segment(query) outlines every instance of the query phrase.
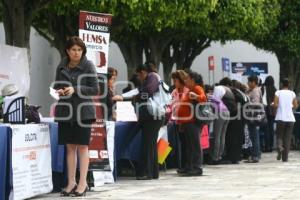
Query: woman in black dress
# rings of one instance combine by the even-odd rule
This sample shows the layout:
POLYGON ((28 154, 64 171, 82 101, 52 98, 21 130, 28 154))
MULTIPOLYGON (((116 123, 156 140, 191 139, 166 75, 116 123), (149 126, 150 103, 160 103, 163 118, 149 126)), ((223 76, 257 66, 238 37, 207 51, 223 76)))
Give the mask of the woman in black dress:
POLYGON ((99 87, 96 72, 93 63, 86 58, 86 49, 85 45, 81 39, 77 37, 73 37, 66 43, 66 53, 67 57, 63 58, 57 68, 54 88, 55 88, 60 97, 57 105, 55 109, 55 119, 58 123, 59 144, 66 145, 67 152, 68 184, 61 193, 62 196, 70 196, 71 194, 75 196, 84 196, 87 190, 87 184, 86 179, 89 163, 88 146, 90 141, 91 125, 95 120, 95 111, 92 99, 92 96, 99 94, 99 87), (80 171, 80 179, 78 185, 77 184, 75 178, 77 159, 77 151, 79 155, 80 171))

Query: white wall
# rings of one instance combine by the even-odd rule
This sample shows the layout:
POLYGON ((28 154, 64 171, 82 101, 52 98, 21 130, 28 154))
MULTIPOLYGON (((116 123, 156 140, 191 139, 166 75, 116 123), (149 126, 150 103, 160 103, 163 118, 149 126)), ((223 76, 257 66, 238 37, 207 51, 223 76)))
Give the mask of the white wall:
MULTIPOLYGON (((53 47, 32 28, 31 35, 31 40, 30 44, 31 48, 31 60, 30 67, 31 82, 30 95, 29 99, 31 104, 42 105, 41 111, 44 116, 48 116, 50 107, 53 102, 52 98, 49 95, 49 86, 54 79, 56 67, 60 61, 60 57, 58 51, 53 47)), ((270 74, 274 76, 276 83, 278 83, 279 77, 279 64, 275 55, 256 49, 254 46, 242 41, 236 41, 232 42, 229 42, 222 46, 220 43, 212 43, 211 47, 207 49, 200 55, 196 58, 192 65, 192 69, 202 74, 205 82, 208 83, 208 56, 212 55, 215 56, 216 66, 215 81, 219 81, 222 77, 221 64, 221 57, 227 57, 233 62, 268 62, 270 74)), ((109 60, 109 66, 115 67, 119 71, 118 80, 122 81, 127 80, 127 69, 126 64, 118 46, 114 43, 110 43, 109 60)), ((5 44, 3 25, 0 23, 0 43, 5 44)), ((161 68, 159 73, 162 74, 161 68)), ((117 90, 120 91, 121 87, 117 90)))
MULTIPOLYGON (((258 49, 253 45, 243 41, 234 41, 228 42, 224 45, 219 42, 215 42, 208 48, 201 53, 194 61, 192 65, 192 69, 202 74, 205 83, 209 83, 208 59, 209 56, 215 56, 215 66, 216 64, 215 72, 215 82, 217 82, 223 78, 222 67, 222 63, 221 58, 224 57, 229 58, 231 62, 264 62, 268 63, 268 68, 269 74, 273 76, 275 80, 277 88, 279 84, 279 63, 276 56, 274 54, 258 49)), ((212 78, 212 71, 210 77, 212 78)))

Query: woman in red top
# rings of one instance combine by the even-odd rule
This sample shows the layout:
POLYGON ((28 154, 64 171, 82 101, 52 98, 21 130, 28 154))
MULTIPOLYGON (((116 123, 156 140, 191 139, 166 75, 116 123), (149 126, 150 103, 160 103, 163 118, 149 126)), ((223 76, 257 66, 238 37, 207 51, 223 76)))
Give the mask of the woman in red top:
POLYGON ((184 170, 177 171, 178 173, 183 175, 190 176, 197 176, 202 175, 203 171, 202 170, 202 150, 200 144, 200 134, 201 126, 195 123, 194 108, 196 103, 206 102, 207 100, 206 95, 203 88, 203 83, 202 76, 194 72, 190 71, 188 74, 187 78, 185 82, 186 87, 188 87, 190 91, 182 97, 180 105, 178 111, 178 121, 185 136, 186 158, 186 162, 184 170))

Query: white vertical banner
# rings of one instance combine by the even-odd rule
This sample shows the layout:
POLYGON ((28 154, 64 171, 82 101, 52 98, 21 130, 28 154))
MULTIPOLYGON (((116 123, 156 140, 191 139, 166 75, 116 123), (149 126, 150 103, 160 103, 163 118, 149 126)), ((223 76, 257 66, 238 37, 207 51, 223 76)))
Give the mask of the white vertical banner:
POLYGON ((110 30, 112 19, 112 15, 108 14, 97 13, 84 11, 80 11, 79 24, 79 37, 83 40, 86 45, 87 49, 87 55, 86 53, 87 58, 93 62, 96 68, 97 73, 107 74, 108 62, 109 43, 110 39, 110 30))
POLYGON ((110 170, 106 171, 93 171, 94 183, 95 187, 98 187, 106 183, 114 183, 114 176, 113 176, 115 164, 114 155, 114 147, 115 129, 115 122, 113 121, 106 121, 105 124, 107 136, 107 145, 109 160, 110 170))
POLYGON ((25 199, 33 197, 39 195, 48 193, 53 190, 52 176, 51 159, 51 150, 50 139, 49 126, 45 124, 29 124, 27 125, 11 125, 12 131, 12 162, 13 184, 13 196, 12 194, 14 200, 25 199))
POLYGON ((30 85, 29 66, 27 54, 27 49, 25 48, 21 48, 5 45, 0 45, 0 92, 4 86, 8 84, 15 84, 19 89, 19 94, 22 96, 28 96, 30 85))

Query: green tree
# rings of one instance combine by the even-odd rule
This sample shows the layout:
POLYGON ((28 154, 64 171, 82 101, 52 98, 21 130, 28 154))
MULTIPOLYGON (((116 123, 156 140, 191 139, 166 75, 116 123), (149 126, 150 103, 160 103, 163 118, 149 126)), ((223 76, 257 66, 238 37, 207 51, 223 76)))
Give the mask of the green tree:
POLYGON ((252 41, 252 38, 263 37, 271 29, 276 25, 276 17, 278 16, 280 7, 277 0, 193 0, 188 1, 184 0, 169 1, 161 0, 149 0, 145 1, 127 0, 103 0, 99 1, 95 0, 77 0, 67 1, 57 0, 55 4, 51 4, 40 12, 34 23, 37 30, 47 38, 56 47, 63 53, 63 45, 67 37, 71 35, 76 35, 78 30, 78 18, 79 10, 88 10, 98 12, 104 12, 113 14, 113 25, 111 35, 112 40, 116 42, 120 48, 126 62, 130 76, 137 65, 143 62, 143 55, 145 54, 147 60, 152 60, 157 63, 163 63, 165 74, 165 78, 168 79, 173 66, 180 68, 189 68, 196 56, 209 46, 211 41, 222 41, 240 39, 252 41))
POLYGON ((0 0, 3 8, 2 17, 4 26, 5 34, 5 40, 6 44, 19 47, 25 47, 29 49, 30 31, 32 21, 37 11, 48 4, 49 0, 21 0, 23 1, 17 0, 0 0))
POLYGON ((252 41, 256 46, 275 53, 278 59, 280 66, 280 77, 283 78, 287 77, 290 79, 292 88, 296 90, 297 92, 300 91, 300 11, 299 13, 300 5, 300 1, 286 0, 282 0, 280 4, 281 4, 281 11, 278 20, 277 26, 272 29, 268 34, 263 37, 252 38, 254 39, 252 41))

